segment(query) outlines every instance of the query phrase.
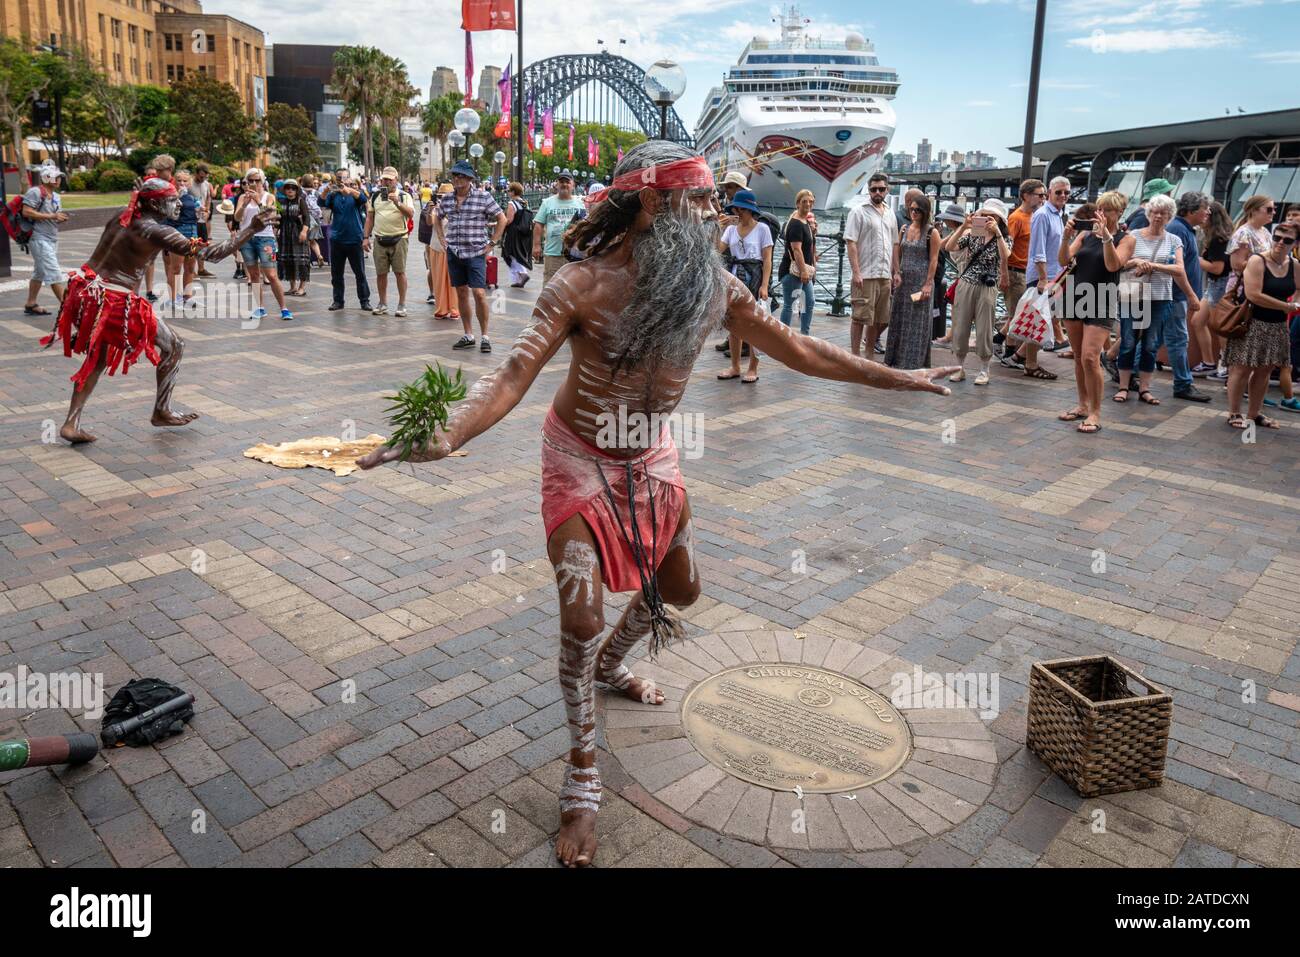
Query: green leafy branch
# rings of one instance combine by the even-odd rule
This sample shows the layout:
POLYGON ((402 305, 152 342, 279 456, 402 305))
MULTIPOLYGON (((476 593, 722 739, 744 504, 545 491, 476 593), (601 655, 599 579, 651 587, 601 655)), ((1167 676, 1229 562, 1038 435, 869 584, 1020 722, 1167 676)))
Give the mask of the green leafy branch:
POLYGON ((413 451, 423 449, 433 437, 436 429, 445 429, 450 405, 465 398, 468 389, 459 366, 453 377, 438 364, 436 369, 427 365, 424 373, 413 382, 400 388, 396 394, 384 397, 394 403, 385 411, 390 413, 389 421, 393 431, 387 443, 390 447, 401 448, 400 462, 408 460, 413 451))

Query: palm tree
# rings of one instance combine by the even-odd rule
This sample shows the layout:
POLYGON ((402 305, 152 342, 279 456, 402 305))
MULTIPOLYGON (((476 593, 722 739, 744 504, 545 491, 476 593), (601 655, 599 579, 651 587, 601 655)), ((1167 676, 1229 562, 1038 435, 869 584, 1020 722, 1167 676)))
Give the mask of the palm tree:
POLYGON ((344 105, 342 119, 346 124, 360 119, 363 145, 363 163, 367 175, 373 174, 374 162, 372 135, 373 116, 384 84, 384 62, 387 56, 374 47, 344 46, 334 53, 335 66, 331 84, 344 105))
POLYGON ((422 113, 422 126, 425 133, 437 142, 439 148, 440 168, 445 170, 447 166, 446 147, 446 138, 454 127, 454 118, 462 103, 460 95, 455 93, 449 93, 426 104, 422 113))
POLYGON ((401 143, 401 120, 410 114, 410 101, 418 92, 409 82, 405 64, 399 59, 384 55, 382 66, 382 78, 376 103, 376 112, 380 115, 384 166, 390 165, 390 130, 395 126, 401 143))

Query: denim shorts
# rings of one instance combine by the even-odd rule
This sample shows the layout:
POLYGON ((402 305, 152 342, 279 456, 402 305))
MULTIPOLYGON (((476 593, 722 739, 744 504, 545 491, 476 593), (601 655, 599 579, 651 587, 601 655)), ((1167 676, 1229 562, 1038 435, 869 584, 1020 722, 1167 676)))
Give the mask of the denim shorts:
POLYGON ((263 267, 269 267, 275 265, 278 248, 274 237, 264 236, 256 236, 245 242, 241 249, 241 255, 246 265, 255 265, 263 267))
POLYGON ((447 257, 447 265, 451 287, 456 288, 467 286, 474 289, 487 289, 486 255, 480 255, 468 258, 462 258, 448 250, 447 257))

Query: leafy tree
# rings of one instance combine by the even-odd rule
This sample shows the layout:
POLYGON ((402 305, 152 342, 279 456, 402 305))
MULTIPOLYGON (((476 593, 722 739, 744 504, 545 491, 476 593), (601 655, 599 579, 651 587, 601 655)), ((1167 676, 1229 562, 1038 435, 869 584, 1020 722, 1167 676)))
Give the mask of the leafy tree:
POLYGON ((319 165, 319 148, 312 119, 305 107, 273 102, 268 108, 264 121, 264 127, 267 146, 278 161, 294 173, 306 171, 319 165))
POLYGON ((166 135, 175 126, 176 118, 172 112, 170 92, 166 88, 150 85, 136 85, 136 104, 129 130, 130 134, 145 146, 157 147, 161 145, 166 135))
POLYGON ((25 169, 28 158, 24 147, 23 125, 29 118, 32 105, 45 91, 51 81, 49 72, 41 68, 43 60, 48 59, 48 54, 33 55, 26 41, 7 37, 0 39, 0 120, 8 129, 11 147, 20 170, 25 169))
POLYGON ((248 159, 256 152, 258 144, 257 130, 254 121, 245 111, 239 95, 231 85, 204 74, 192 72, 172 88, 172 111, 176 117, 176 126, 167 136, 168 143, 210 162, 222 164, 248 159))

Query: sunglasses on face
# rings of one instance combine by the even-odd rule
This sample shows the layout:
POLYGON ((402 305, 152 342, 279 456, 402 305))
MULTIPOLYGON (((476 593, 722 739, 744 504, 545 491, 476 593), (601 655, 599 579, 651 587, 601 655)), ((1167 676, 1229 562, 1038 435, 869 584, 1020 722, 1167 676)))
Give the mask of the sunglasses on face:
POLYGON ((1061 196, 1068 195, 1069 190, 1065 189, 1051 191, 1053 195, 1061 196))
POLYGON ((913 206, 909 208, 909 213, 924 213, 924 211, 921 207, 913 206))
POLYGON ((874 193, 883 193, 888 191, 888 187, 869 187, 869 192, 874 193))
POLYGON ((1274 243, 1280 244, 1288 246, 1294 245, 1297 241, 1295 237, 1291 236, 1279 236, 1274 238, 1274 243))
POLYGON ((1261 208, 1261 212, 1265 212, 1266 213, 1271 214, 1275 213, 1275 207, 1269 206, 1271 207, 1261 208))

